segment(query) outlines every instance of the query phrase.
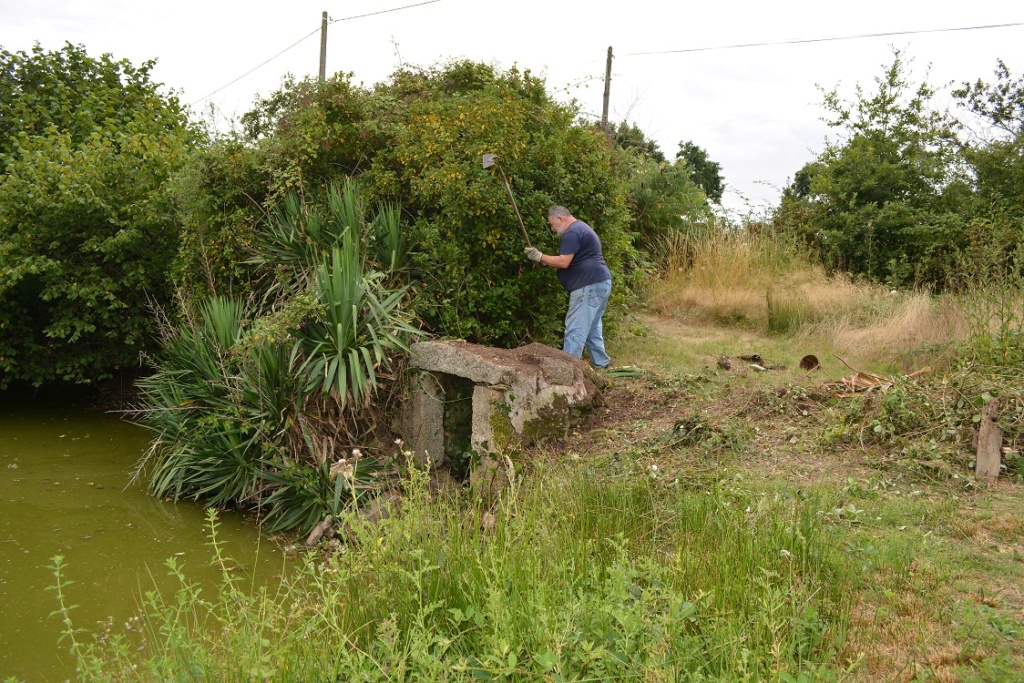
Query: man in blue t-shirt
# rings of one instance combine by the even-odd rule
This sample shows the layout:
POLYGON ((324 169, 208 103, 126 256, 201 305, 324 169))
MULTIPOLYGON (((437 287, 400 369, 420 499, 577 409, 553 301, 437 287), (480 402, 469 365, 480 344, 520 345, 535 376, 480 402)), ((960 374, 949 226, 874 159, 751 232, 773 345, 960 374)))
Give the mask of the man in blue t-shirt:
POLYGON ((565 320, 564 351, 581 359, 584 346, 588 349, 591 364, 598 369, 607 369, 611 363, 604 346, 602 317, 606 307, 611 288, 611 274, 603 258, 600 239, 590 226, 574 217, 565 207, 556 205, 548 209, 547 220, 551 228, 560 238, 559 256, 547 255, 532 247, 525 248, 531 261, 556 268, 558 281, 569 294, 569 305, 565 320))

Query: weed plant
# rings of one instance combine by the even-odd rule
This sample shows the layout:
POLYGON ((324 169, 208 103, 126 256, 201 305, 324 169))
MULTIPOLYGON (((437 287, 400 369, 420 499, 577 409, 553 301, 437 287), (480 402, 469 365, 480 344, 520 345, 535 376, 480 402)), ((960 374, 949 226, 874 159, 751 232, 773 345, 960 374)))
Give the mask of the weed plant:
MULTIPOLYGON (((745 511, 733 505, 717 490, 685 490, 645 476, 608 477, 592 465, 572 462, 535 472, 527 482, 517 478, 497 508, 497 525, 484 529, 479 510, 457 498, 430 498, 426 474, 411 471, 401 512, 374 526, 349 518, 349 541, 332 555, 306 554, 274 589, 254 589, 226 569, 217 595, 204 596, 173 560, 166 568, 180 580, 176 594, 146 593, 139 627, 101 642, 76 631, 68 618, 65 628, 80 680, 238 681, 243 680, 548 680, 751 681, 840 680, 852 663, 840 660, 857 576, 823 531, 816 503, 783 497, 767 498, 745 511)), ((69 613, 65 566, 55 561, 61 615, 69 613)), ((210 512, 213 561, 228 566, 216 538, 216 517, 210 512)))
POLYGON ((1024 364, 1024 276, 1011 272, 1005 272, 983 284, 972 284, 962 294, 962 305, 967 314, 969 329, 969 352, 979 364, 998 367, 1012 367, 1024 364))

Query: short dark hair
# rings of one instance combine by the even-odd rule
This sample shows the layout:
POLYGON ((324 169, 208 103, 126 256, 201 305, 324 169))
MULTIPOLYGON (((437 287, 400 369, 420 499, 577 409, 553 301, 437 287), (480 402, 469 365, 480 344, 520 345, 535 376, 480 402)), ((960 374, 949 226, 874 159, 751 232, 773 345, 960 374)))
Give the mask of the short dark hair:
POLYGON ((560 205, 553 205, 548 209, 547 216, 548 218, 563 217, 568 217, 572 216, 571 212, 565 207, 560 205))

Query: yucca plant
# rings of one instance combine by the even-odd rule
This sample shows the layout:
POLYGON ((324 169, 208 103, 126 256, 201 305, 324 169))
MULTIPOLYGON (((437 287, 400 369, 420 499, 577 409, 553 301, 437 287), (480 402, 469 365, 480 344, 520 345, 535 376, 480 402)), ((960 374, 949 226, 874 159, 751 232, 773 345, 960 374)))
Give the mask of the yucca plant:
POLYGON ((377 488, 378 475, 384 473, 385 465, 382 460, 373 458, 355 458, 346 464, 349 469, 340 472, 329 460, 316 465, 299 466, 294 464, 267 474, 267 481, 273 485, 273 490, 263 503, 265 514, 263 521, 269 531, 296 529, 307 532, 329 513, 336 517, 346 508, 357 505, 377 488))
POLYGON ((400 223, 400 210, 398 206, 393 204, 383 204, 378 207, 377 213, 369 225, 369 259, 381 270, 388 273, 401 272, 408 264, 408 247, 400 223))
POLYGON ((361 458, 342 484, 330 471, 347 448, 372 437, 362 429, 373 422, 373 399, 383 382, 391 383, 390 364, 417 331, 403 306, 408 288, 388 288, 386 274, 368 265, 366 254, 373 250, 373 263, 396 273, 406 256, 396 207, 386 206, 368 221, 356 185, 348 183, 330 191, 326 213, 305 206, 295 197, 288 198, 263 231, 262 253, 255 259, 273 267, 275 275, 262 293, 262 307, 216 296, 201 303, 196 311, 183 310, 179 326, 165 330, 163 351, 156 360, 157 373, 139 382, 145 405, 137 414, 156 435, 139 469, 148 468, 151 490, 158 496, 197 497, 219 506, 233 505, 258 509, 273 529, 309 528, 326 514, 358 502, 378 463, 369 457, 361 458))
POLYGON ((251 415, 246 415, 237 401, 236 374, 238 359, 233 353, 250 313, 242 303, 221 297, 214 297, 202 303, 196 315, 186 315, 179 326, 169 331, 164 341, 164 351, 157 360, 157 372, 139 382, 145 406, 139 413, 144 425, 157 433, 141 466, 153 465, 150 488, 157 495, 209 497, 214 503, 224 503, 244 498, 255 490, 258 484, 259 466, 252 461, 259 459, 260 450, 251 415))
POLYGON ((400 224, 400 209, 394 204, 381 204, 370 218, 357 182, 346 179, 342 184, 331 186, 327 192, 326 211, 307 205, 294 193, 289 194, 273 213, 272 220, 265 221, 259 228, 259 251, 250 259, 251 263, 288 273, 293 286, 305 284, 304 277, 311 274, 330 257, 331 250, 341 246, 346 234, 359 240, 368 259, 377 269, 391 273, 404 267, 407 259, 406 243, 400 224))
POLYGON ((417 332, 401 308, 406 289, 391 291, 383 290, 380 273, 365 273, 359 243, 347 232, 340 248, 333 249, 330 264, 317 268, 314 291, 322 305, 319 316, 307 324, 300 341, 306 360, 302 367, 309 379, 309 390, 334 394, 344 408, 350 400, 357 406, 364 406, 377 386, 376 368, 387 360, 389 354, 408 350, 404 340, 417 332))

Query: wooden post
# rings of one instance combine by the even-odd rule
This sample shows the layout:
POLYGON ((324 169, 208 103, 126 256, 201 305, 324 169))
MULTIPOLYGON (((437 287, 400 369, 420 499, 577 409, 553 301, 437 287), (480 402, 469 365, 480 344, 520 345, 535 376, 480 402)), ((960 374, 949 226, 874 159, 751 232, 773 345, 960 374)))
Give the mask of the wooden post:
POLYGON ((611 71, 613 55, 612 46, 609 46, 607 54, 606 72, 604 86, 603 105, 603 109, 601 125, 602 129, 608 131, 608 116, 609 110, 610 88, 611 71))
POLYGON ((328 18, 327 10, 322 12, 320 56, 318 81, 322 83, 325 79, 326 63, 327 34, 328 18))
POLYGON ((999 407, 999 399, 992 399, 983 406, 979 432, 978 446, 976 462, 976 479, 994 483, 998 478, 1000 470, 1002 439, 1002 432, 997 422, 999 407))

